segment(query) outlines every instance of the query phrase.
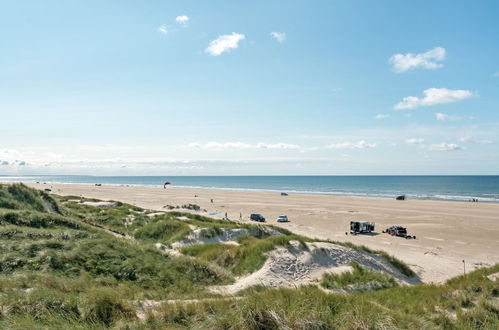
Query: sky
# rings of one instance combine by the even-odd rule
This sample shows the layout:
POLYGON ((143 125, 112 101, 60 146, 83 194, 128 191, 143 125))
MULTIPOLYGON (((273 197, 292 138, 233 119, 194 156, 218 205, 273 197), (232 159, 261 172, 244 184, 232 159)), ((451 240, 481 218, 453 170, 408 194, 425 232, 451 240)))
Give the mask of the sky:
POLYGON ((74 0, 70 1, 0 0, 0 175, 58 174, 131 175, 332 175, 499 174, 499 1, 360 1, 356 0, 300 1, 188 1, 74 0))

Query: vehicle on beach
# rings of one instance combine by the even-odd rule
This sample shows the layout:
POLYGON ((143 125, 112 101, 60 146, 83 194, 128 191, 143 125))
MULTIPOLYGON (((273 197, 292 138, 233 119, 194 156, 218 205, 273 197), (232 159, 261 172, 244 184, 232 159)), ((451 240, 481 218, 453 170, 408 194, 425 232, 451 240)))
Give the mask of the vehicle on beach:
POLYGON ((289 220, 287 216, 288 215, 282 215, 277 218, 277 222, 289 222, 289 220))
POLYGON ((265 222, 265 218, 260 214, 251 214, 250 217, 251 220, 259 222, 265 222))
POLYGON ((407 230, 405 227, 397 226, 392 226, 383 231, 383 233, 387 233, 393 236, 395 236, 402 237, 408 239, 412 239, 410 238, 416 239, 416 236, 412 236, 407 234, 407 230))
POLYGON ((406 196, 404 195, 399 195, 401 196, 397 196, 396 199, 397 200, 406 200, 406 196))
POLYGON ((372 233, 370 232, 374 231, 375 225, 374 223, 366 221, 351 221, 350 224, 350 233, 354 235, 368 233, 372 233))

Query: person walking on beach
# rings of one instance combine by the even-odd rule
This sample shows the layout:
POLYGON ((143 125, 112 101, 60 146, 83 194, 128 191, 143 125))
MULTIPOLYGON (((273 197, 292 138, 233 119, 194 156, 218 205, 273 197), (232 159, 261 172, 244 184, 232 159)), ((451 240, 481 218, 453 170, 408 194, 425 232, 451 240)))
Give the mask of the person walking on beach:
POLYGON ((240 213, 240 215, 239 220, 242 221, 242 213, 240 213))

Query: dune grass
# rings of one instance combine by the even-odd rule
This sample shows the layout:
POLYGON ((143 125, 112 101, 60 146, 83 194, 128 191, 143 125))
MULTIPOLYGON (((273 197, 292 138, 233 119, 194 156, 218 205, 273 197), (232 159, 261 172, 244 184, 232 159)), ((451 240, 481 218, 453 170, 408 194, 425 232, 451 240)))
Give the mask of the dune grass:
POLYGON ((231 245, 219 243, 215 243, 189 246, 182 248, 181 252, 186 255, 193 256, 201 260, 217 264, 219 266, 229 270, 236 276, 252 273, 262 267, 267 258, 266 253, 273 250, 278 246, 290 247, 290 240, 299 240, 300 237, 290 235, 270 236, 263 238, 254 237, 254 236, 245 235, 237 238, 238 245, 231 245))
POLYGON ((394 278, 385 273, 374 271, 363 267, 353 261, 350 265, 352 267, 352 271, 347 272, 340 274, 325 274, 321 282, 322 286, 327 289, 351 291, 370 291, 394 287, 398 285, 394 278))
POLYGON ((21 183, 17 183, 10 185, 0 185, 0 208, 18 210, 31 210, 43 212, 45 210, 42 199, 42 192, 32 189, 21 183))
POLYGON ((159 242, 168 245, 185 237, 191 230, 187 224, 183 222, 173 219, 167 219, 165 220, 159 220, 153 221, 136 230, 134 233, 134 238, 142 240, 152 242, 159 242))
POLYGON ((276 290, 261 288, 257 290, 248 290, 245 299, 234 301, 209 301, 188 305, 165 305, 161 310, 161 316, 149 319, 151 327, 176 327, 234 329, 453 329, 496 329, 499 324, 498 310, 491 301, 498 299, 498 283, 488 280, 485 275, 499 271, 499 265, 490 268, 478 270, 463 277, 456 278, 442 285, 431 285, 401 286, 369 292, 360 292, 347 295, 328 294, 312 286, 295 289, 282 289, 276 290), (469 295, 470 304, 456 306, 455 296, 463 292, 469 295))

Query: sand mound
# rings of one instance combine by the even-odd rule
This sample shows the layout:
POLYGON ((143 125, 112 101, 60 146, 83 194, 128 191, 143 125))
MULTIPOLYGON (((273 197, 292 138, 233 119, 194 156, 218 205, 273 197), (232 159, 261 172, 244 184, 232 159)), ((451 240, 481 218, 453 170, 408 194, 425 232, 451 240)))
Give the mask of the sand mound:
POLYGON ((216 286, 209 288, 213 293, 224 294, 232 294, 255 285, 261 285, 274 288, 289 287, 294 287, 313 283, 320 279, 324 273, 342 273, 351 270, 350 263, 354 261, 364 267, 377 271, 388 273, 401 283, 408 283, 407 278, 381 257, 335 244, 318 242, 302 244, 296 241, 291 241, 292 247, 288 249, 281 247, 268 253, 268 258, 263 267, 257 271, 247 276, 236 279, 235 284, 224 286, 216 286))
POLYGON ((171 248, 177 250, 187 246, 211 243, 218 243, 238 245, 236 240, 238 237, 247 235, 250 236, 256 236, 260 235, 269 236, 283 235, 280 232, 270 227, 265 226, 261 226, 254 229, 236 229, 222 228, 217 231, 219 232, 210 232, 210 228, 202 228, 193 230, 187 237, 178 242, 172 243, 171 248))
POLYGON ((104 201, 94 202, 86 201, 81 204, 92 206, 99 208, 105 208, 114 207, 118 205, 116 202, 104 201))

